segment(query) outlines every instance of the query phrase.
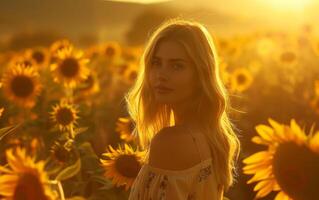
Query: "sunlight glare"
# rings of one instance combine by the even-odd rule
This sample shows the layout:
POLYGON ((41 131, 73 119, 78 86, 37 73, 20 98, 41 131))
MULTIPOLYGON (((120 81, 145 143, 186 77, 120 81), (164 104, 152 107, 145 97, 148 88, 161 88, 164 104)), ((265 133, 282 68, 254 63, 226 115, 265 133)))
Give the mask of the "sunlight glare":
POLYGON ((121 2, 125 3, 129 3, 142 4, 153 4, 167 2, 172 0, 103 0, 106 1, 121 2))
POLYGON ((276 9, 283 10, 296 10, 294 11, 302 10, 311 3, 312 0, 268 0, 269 4, 276 9))

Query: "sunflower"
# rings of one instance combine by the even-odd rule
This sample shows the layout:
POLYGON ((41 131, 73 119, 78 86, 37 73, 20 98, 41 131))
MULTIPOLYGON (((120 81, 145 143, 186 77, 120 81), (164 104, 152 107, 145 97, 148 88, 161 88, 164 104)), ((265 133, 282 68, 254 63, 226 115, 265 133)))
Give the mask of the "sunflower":
POLYGON ((122 58, 126 61, 124 62, 131 62, 136 63, 138 62, 140 57, 142 53, 142 48, 140 47, 124 47, 122 51, 122 56, 121 54, 122 58))
POLYGON ((245 68, 236 68, 232 74, 231 73, 230 82, 230 87, 232 91, 235 91, 242 92, 248 89, 252 83, 253 82, 253 78, 249 70, 245 68))
POLYGON ((123 149, 119 144, 119 148, 115 150, 109 145, 110 151, 106 151, 108 152, 101 155, 109 157, 109 159, 100 159, 101 162, 106 171, 105 174, 106 177, 112 179, 112 183, 116 186, 126 185, 124 190, 128 190, 130 186, 131 187, 141 168, 143 163, 143 159, 145 155, 145 151, 139 151, 138 148, 135 152, 129 145, 125 144, 123 149))
POLYGON ((121 54, 121 46, 116 42, 109 42, 105 44, 104 44, 101 49, 101 54, 105 56, 105 58, 112 60, 120 56, 121 54))
POLYGON ((42 89, 42 84, 40 83, 39 76, 38 72, 32 67, 27 67, 26 68, 24 64, 20 64, 8 69, 4 74, 2 80, 4 93, 7 98, 21 106, 30 108, 35 105, 35 97, 39 95, 42 89))
POLYGON ((93 60, 99 56, 100 55, 101 47, 100 45, 93 45, 95 46, 91 46, 85 49, 84 54, 85 52, 85 57, 89 58, 91 61, 91 59, 93 60))
POLYGON ((126 82, 130 85, 134 83, 138 75, 138 70, 135 68, 129 68, 129 70, 127 70, 125 74, 125 78, 126 82))
POLYGON ((66 100, 61 100, 59 104, 55 105, 52 112, 50 112, 52 121, 54 121, 61 131, 67 130, 71 130, 72 131, 74 127, 77 123, 76 121, 79 117, 78 115, 78 111, 75 105, 72 104, 67 102, 66 100))
POLYGON ((117 67, 119 75, 122 77, 123 77, 124 81, 125 82, 130 85, 134 83, 138 75, 138 65, 135 64, 130 62, 127 62, 123 63, 117 67))
POLYGON ((58 52, 65 49, 73 49, 73 45, 72 44, 69 40, 65 39, 60 39, 62 40, 59 40, 53 43, 50 48, 50 51, 53 57, 54 57, 58 56, 58 52))
POLYGON ((312 149, 319 149, 318 136, 312 138, 308 137, 305 133, 299 126, 293 118, 291 121, 289 126, 278 123, 270 118, 268 120, 271 126, 261 125, 256 126, 256 130, 259 135, 252 138, 252 142, 258 144, 267 146, 268 150, 258 152, 244 159, 243 163, 247 165, 243 167, 243 172, 246 174, 255 174, 247 183, 258 182, 254 188, 254 191, 258 191, 255 197, 255 199, 261 198, 267 195, 272 191, 278 191, 275 200, 312 199, 318 199, 317 191, 313 188, 318 185, 318 174, 317 170, 319 166, 319 155, 309 148, 309 144, 312 144, 312 149))
POLYGON ((216 46, 219 51, 225 51, 230 45, 230 41, 224 38, 218 38, 216 41, 216 46))
POLYGON ((71 157, 71 149, 65 148, 67 147, 63 144, 67 144, 59 141, 55 141, 55 142, 51 148, 50 149, 51 154, 52 158, 58 162, 59 164, 63 164, 68 162, 71 157))
POLYGON ((29 58, 30 58, 35 61, 36 65, 36 66, 40 67, 44 67, 48 66, 49 62, 49 54, 47 49, 40 47, 39 48, 29 49, 26 52, 26 57, 29 58))
POLYGON ((8 165, 8 167, 0 166, 0 193, 4 198, 2 199, 9 200, 48 200, 52 200, 57 199, 57 193, 51 190, 49 186, 49 180, 44 168, 45 163, 42 161, 35 162, 35 158, 26 155, 26 150, 22 148, 16 148, 14 152, 13 149, 7 149, 6 154, 8 165))
POLYGON ((99 82, 97 78, 97 76, 94 72, 90 72, 90 73, 86 79, 82 81, 78 88, 78 91, 82 93, 81 94, 85 95, 89 95, 94 94, 100 91, 100 87, 99 82))
POLYGON ((80 51, 76 51, 72 49, 74 48, 64 48, 63 50, 59 51, 58 52, 58 57, 57 62, 51 65, 51 70, 55 73, 54 77, 54 81, 59 82, 63 82, 65 87, 69 87, 72 88, 76 87, 77 83, 78 83, 83 80, 86 79, 89 74, 89 69, 85 66, 89 61, 89 60, 82 57, 84 52, 80 51))
POLYGON ((17 65, 21 65, 25 67, 35 67, 37 63, 36 64, 36 60, 35 60, 31 57, 26 54, 17 54, 19 55, 15 55, 9 62, 8 65, 9 67, 13 67, 17 65))
POLYGON ((281 64, 288 65, 292 65, 296 64, 298 60, 297 53, 293 50, 286 50, 282 52, 281 52, 278 57, 278 62, 281 64))
POLYGON ((119 117, 116 123, 116 132, 120 134, 120 138, 126 142, 129 142, 133 140, 134 138, 134 136, 132 134, 134 127, 134 125, 132 119, 128 117, 119 117))
POLYGON ((12 138, 14 137, 9 138, 6 141, 6 145, 10 148, 14 149, 15 148, 22 148, 26 151, 29 152, 29 155, 33 155, 34 154, 42 148, 43 148, 44 145, 42 140, 38 137, 28 137, 33 133, 31 133, 28 131, 25 132, 27 133, 26 135, 22 135, 17 138, 12 138))

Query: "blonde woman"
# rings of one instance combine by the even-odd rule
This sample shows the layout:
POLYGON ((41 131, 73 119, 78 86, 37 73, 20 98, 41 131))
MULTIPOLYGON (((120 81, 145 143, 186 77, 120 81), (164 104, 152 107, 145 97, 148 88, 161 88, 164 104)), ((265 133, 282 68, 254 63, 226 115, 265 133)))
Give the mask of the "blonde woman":
POLYGON ((195 21, 184 20, 176 18, 166 21, 154 31, 149 40, 142 56, 139 74, 136 83, 125 96, 128 111, 136 126, 133 133, 138 139, 142 148, 148 150, 142 167, 131 188, 129 200, 185 200, 189 199, 204 200, 220 200, 224 198, 222 194, 230 188, 234 183, 236 172, 235 164, 238 158, 240 150, 240 143, 234 131, 234 127, 227 115, 230 106, 227 92, 219 76, 218 59, 212 38, 205 26, 195 21))

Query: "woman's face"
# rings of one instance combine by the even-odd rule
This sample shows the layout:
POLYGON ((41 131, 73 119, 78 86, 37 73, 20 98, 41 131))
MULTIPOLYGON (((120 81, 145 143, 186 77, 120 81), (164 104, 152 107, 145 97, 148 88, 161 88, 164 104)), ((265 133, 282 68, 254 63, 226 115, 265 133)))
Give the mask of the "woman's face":
POLYGON ((160 103, 174 105, 188 100, 192 101, 192 97, 197 94, 195 94, 198 86, 198 82, 195 71, 195 67, 188 55, 186 51, 180 43, 170 40, 163 40, 158 43, 155 50, 153 57, 151 58, 149 72, 149 79, 152 91, 154 93, 156 101, 160 103), (170 88, 167 90, 160 89, 160 87, 170 88))

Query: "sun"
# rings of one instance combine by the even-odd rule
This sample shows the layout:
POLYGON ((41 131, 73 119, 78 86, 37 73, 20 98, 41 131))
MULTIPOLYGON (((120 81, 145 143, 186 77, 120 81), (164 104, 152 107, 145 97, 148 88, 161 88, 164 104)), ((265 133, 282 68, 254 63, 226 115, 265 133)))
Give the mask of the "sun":
POLYGON ((267 1, 270 5, 271 6, 275 9, 282 10, 292 10, 296 11, 301 10, 308 6, 312 1, 313 0, 271 0, 267 1))

